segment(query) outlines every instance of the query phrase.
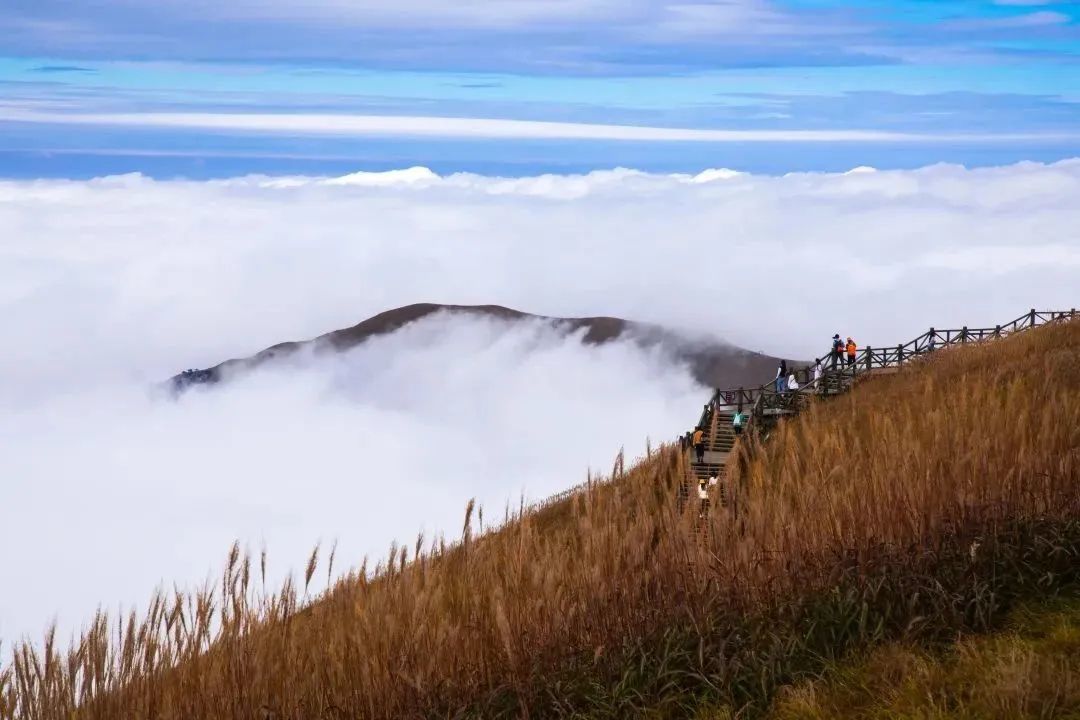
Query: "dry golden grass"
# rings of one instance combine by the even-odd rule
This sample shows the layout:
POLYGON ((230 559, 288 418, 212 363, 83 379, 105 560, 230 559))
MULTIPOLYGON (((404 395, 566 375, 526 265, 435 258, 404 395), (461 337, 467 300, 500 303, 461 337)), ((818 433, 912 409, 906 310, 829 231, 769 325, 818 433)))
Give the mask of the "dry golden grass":
MULTIPOLYGON (((765 444, 748 438, 731 464, 731 503, 710 513, 706 535, 699 534, 695 508, 678 512, 675 489, 688 472, 683 456, 669 447, 560 504, 512 518, 493 532, 473 538, 469 516, 459 542, 417 540, 413 548, 394 548, 377 568, 360 567, 314 603, 304 604, 305 589, 291 586, 265 594, 254 561, 233 549, 219 585, 211 591, 158 597, 143 617, 97 618, 68 651, 53 640, 17 647, 0 676, 0 718, 327 718, 625 716, 683 717, 721 704, 743 714, 763 711, 778 685, 803 676, 848 649, 890 637, 938 636, 992 626, 1015 597, 1075 582, 1080 566, 1080 325, 1061 323, 980 347, 944 352, 896 376, 866 380, 852 395, 820 404, 775 430, 765 444)), ((305 573, 305 586, 320 565, 314 553, 305 573)))
POLYGON ((893 719, 976 720, 983 718, 1026 720, 1080 716, 1080 601, 1074 599, 1029 605, 1011 613, 1007 631, 986 637, 966 637, 946 650, 934 651, 902 644, 889 644, 856 661, 830 669, 823 680, 804 683, 780 692, 769 720, 893 719))

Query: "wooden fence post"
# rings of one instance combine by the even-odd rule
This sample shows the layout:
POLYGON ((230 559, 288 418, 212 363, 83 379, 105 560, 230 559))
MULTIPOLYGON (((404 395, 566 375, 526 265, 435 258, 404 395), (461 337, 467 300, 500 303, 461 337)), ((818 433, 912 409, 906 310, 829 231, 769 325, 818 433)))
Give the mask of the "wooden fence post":
POLYGON ((1036 319, 1036 312, 1034 308, 1031 308, 1029 315, 1029 326, 1034 328, 1036 319))
POLYGON ((868 345, 866 348, 866 369, 870 370, 872 366, 872 347, 868 345))
POLYGON ((961 342, 962 344, 967 342, 968 333, 968 329, 966 325, 961 329, 961 342))
POLYGON ((898 343, 897 350, 897 366, 901 365, 903 361, 903 345, 898 343))

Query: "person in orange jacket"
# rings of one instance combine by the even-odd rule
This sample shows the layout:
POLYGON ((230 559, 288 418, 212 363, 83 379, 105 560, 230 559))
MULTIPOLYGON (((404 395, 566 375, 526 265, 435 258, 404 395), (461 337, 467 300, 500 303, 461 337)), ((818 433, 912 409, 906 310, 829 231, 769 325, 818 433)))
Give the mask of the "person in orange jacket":
POLYGON ((846 344, 846 352, 849 366, 855 365, 857 348, 856 344, 851 337, 848 337, 846 344))
POLYGON ((704 442, 704 434, 703 430, 700 426, 695 429, 692 438, 692 442, 698 463, 703 463, 705 449, 704 442))

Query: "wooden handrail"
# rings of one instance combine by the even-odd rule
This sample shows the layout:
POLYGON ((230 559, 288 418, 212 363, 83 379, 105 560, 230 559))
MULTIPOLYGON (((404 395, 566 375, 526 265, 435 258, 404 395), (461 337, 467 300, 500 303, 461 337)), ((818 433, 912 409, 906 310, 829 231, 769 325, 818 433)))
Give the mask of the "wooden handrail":
MULTIPOLYGON (((1032 309, 1009 323, 983 328, 968 327, 941 329, 935 327, 907 342, 894 347, 880 348, 865 347, 857 353, 853 364, 847 363, 843 353, 833 368, 831 350, 822 358, 823 382, 828 378, 853 377, 876 368, 898 367, 913 359, 953 345, 977 342, 1005 336, 1051 322, 1076 319, 1076 309, 1065 311, 1039 311, 1032 309)), ((764 409, 787 406, 796 401, 784 398, 789 395, 795 397, 819 392, 820 388, 814 386, 812 379, 814 364, 792 370, 802 384, 797 392, 777 393, 773 380, 756 388, 716 389, 709 403, 714 407, 720 405, 750 407, 750 422, 764 409)), ((707 418, 707 410, 702 413, 701 423, 707 418)))

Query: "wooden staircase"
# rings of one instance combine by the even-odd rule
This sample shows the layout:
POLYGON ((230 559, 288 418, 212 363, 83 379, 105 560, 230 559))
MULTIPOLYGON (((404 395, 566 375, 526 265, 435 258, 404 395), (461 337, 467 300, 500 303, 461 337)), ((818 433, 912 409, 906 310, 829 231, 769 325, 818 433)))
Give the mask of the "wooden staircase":
POLYGON ((691 505, 696 508, 699 515, 695 525, 695 532, 699 541, 704 543, 708 536, 708 526, 707 515, 714 503, 718 502, 722 507, 726 507, 729 494, 727 487, 726 463, 734 449, 739 436, 735 435, 733 423, 734 411, 714 405, 703 413, 704 427, 704 462, 697 462, 695 449, 689 448, 691 474, 681 484, 679 491, 679 506, 682 510, 691 505), (706 482, 711 497, 707 500, 698 499, 701 482, 706 482))
MULTIPOLYGON (((860 378, 896 373, 912 361, 950 347, 993 340, 1049 323, 1070 322, 1077 320, 1076 311, 1037 311, 1033 309, 1012 322, 992 328, 968 328, 940 330, 933 328, 908 343, 886 348, 862 347, 854 363, 842 362, 833 367, 829 355, 822 360, 823 374, 818 383, 813 381, 813 367, 796 368, 795 374, 802 386, 796 391, 778 393, 772 380, 757 388, 717 389, 698 422, 703 427, 705 452, 703 462, 697 463, 695 449, 689 446, 690 472, 679 488, 679 507, 686 508, 689 504, 703 512, 718 505, 726 508, 730 494, 726 473, 727 462, 739 438, 735 435, 732 420, 736 408, 741 408, 746 417, 743 432, 766 437, 770 428, 783 417, 795 415, 817 400, 830 398, 847 393, 860 378), (710 500, 698 501, 699 482, 715 479, 718 487, 709 491, 710 500)), ((708 523, 698 522, 704 528, 708 523)))

